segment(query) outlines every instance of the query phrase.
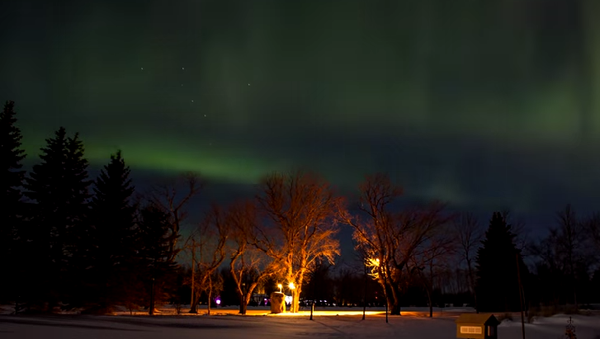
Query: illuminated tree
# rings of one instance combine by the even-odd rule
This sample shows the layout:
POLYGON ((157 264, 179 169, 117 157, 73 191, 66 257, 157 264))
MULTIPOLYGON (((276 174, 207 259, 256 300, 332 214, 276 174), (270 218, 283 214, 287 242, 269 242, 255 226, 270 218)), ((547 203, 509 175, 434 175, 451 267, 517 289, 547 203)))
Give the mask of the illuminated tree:
POLYGON ((272 261, 270 258, 250 244, 253 230, 257 223, 256 208, 255 204, 249 201, 232 204, 228 211, 228 221, 230 224, 230 260, 229 271, 236 285, 236 292, 240 301, 240 314, 246 314, 247 306, 255 288, 268 277, 275 273, 272 261))
POLYGON ((419 208, 405 208, 401 210, 396 210, 393 205, 402 192, 400 188, 392 184, 388 176, 384 174, 369 175, 360 186, 361 195, 359 201, 358 212, 355 216, 347 212, 341 215, 342 220, 354 228, 354 237, 358 249, 365 254, 366 264, 371 270, 371 275, 376 279, 383 289, 385 297, 392 314, 400 314, 400 302, 401 292, 407 287, 408 275, 411 269, 412 260, 420 253, 449 220, 443 213, 444 205, 435 203, 419 208))
POLYGON ((335 197, 329 184, 319 177, 311 173, 297 172, 293 174, 271 174, 262 180, 262 192, 257 197, 262 219, 258 224, 253 235, 253 244, 267 255, 272 258, 279 271, 286 280, 286 284, 293 284, 294 288, 290 289, 292 296, 291 312, 297 312, 299 308, 299 297, 302 291, 303 284, 309 271, 319 258, 333 263, 335 256, 339 254, 339 241, 334 237, 338 230, 336 219, 341 202, 339 198, 335 197))

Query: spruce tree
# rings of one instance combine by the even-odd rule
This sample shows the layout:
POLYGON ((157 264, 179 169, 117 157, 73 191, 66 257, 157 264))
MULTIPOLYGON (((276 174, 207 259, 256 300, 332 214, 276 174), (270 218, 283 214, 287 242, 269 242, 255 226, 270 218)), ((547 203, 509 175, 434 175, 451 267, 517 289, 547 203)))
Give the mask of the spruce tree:
POLYGON ((476 289, 478 304, 478 311, 490 312, 511 311, 518 311, 520 307, 520 290, 517 264, 521 271, 521 278, 525 279, 527 271, 520 254, 520 250, 516 248, 514 241, 515 236, 511 230, 511 225, 507 223, 506 216, 498 212, 494 212, 488 229, 482 242, 483 246, 478 251, 477 260, 477 280, 476 289))
POLYGON ((25 173, 21 168, 25 154, 21 147, 21 131, 16 125, 16 120, 13 100, 5 103, 4 109, 0 114, 0 202, 0 256, 0 270, 6 278, 0 280, 0 302, 4 302, 17 297, 14 290, 17 265, 16 264, 17 252, 16 240, 17 228, 20 224, 22 211, 21 190, 25 173))
POLYGON ((115 155, 111 155, 110 163, 105 166, 94 183, 94 195, 92 201, 91 235, 92 239, 90 262, 92 272, 90 282, 95 290, 92 294, 97 297, 98 312, 108 312, 111 306, 125 298, 125 282, 131 278, 133 259, 136 252, 134 241, 134 220, 135 208, 130 200, 134 190, 130 177, 130 170, 125 163, 119 150, 115 155))
POLYGON ((28 295, 31 296, 30 304, 40 306, 47 304, 50 312, 59 301, 67 302, 76 290, 77 284, 75 280, 78 275, 77 267, 81 265, 77 260, 81 255, 85 246, 86 219, 88 210, 89 186, 87 170, 88 164, 84 157, 83 145, 76 133, 74 137, 67 137, 65 128, 61 127, 52 138, 46 140, 47 146, 41 149, 41 163, 35 165, 26 181, 26 195, 33 203, 31 207, 31 217, 24 235, 28 239, 27 258, 30 265, 37 268, 28 281, 28 295))

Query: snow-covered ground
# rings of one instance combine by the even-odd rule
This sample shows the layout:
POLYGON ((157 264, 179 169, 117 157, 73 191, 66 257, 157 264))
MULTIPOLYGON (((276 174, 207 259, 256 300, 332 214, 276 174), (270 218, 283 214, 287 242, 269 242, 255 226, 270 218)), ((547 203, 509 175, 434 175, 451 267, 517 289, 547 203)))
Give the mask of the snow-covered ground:
MULTIPOLYGON (((218 308, 211 316, 202 315, 205 310, 201 309, 199 315, 164 315, 171 312, 167 309, 163 309, 162 315, 152 317, 144 315, 130 316, 126 315, 108 316, 59 315, 51 316, 0 315, 0 339, 55 338, 109 339, 130 338, 175 338, 180 339, 195 338, 231 339, 274 338, 393 338, 449 339, 456 337, 456 326, 454 321, 463 310, 436 312, 435 317, 430 318, 423 316, 425 309, 410 309, 402 316, 389 316, 389 323, 385 323, 385 316, 376 309, 370 309, 365 321, 360 314, 346 315, 349 311, 355 312, 362 311, 358 308, 319 309, 315 314, 313 321, 309 320, 307 310, 298 315, 270 315, 266 309, 250 308, 250 315, 246 316, 235 315, 235 308, 218 308)), ((570 316, 564 315, 557 315, 549 318, 536 318, 533 324, 526 324, 526 339, 553 339, 564 338, 565 327, 570 316)), ((600 339, 600 315, 574 315, 573 319, 578 339, 600 339)), ((498 327, 498 339, 521 338, 521 324, 516 316, 513 321, 506 320, 498 327)))

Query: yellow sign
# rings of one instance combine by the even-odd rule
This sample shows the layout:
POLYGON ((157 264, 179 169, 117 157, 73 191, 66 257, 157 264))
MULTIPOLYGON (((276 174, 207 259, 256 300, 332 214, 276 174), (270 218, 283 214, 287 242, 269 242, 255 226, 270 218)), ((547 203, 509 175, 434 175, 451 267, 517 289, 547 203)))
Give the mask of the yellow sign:
POLYGON ((460 333, 463 334, 482 334, 482 327, 476 326, 460 326, 460 333))

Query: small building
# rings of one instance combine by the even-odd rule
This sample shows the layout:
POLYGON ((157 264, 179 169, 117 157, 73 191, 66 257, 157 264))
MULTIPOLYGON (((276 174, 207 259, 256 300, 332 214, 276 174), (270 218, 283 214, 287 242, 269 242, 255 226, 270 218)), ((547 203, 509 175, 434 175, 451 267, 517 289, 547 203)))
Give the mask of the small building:
POLYGON ((456 321, 457 329, 456 336, 457 338, 480 339, 497 339, 497 327, 500 323, 493 314, 481 314, 465 313, 460 315, 456 321))
POLYGON ((271 312, 272 313, 284 313, 286 312, 285 295, 284 293, 278 292, 272 292, 270 297, 271 308, 270 306, 271 312))

